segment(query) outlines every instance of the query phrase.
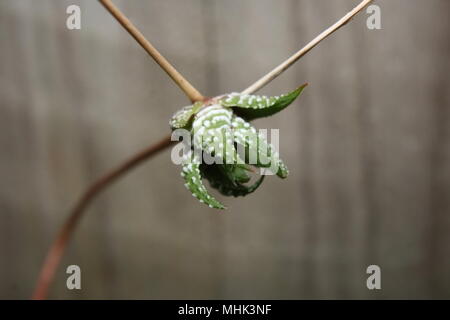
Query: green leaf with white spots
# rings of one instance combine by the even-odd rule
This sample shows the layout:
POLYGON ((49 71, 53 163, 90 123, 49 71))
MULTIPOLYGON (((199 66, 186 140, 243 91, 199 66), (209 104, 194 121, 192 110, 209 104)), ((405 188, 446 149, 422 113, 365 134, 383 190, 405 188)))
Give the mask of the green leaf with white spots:
POLYGON ((182 167, 182 171, 181 175, 185 181, 185 185, 188 190, 191 191, 192 195, 196 198, 202 203, 206 203, 209 207, 219 209, 225 209, 225 206, 209 194, 202 181, 202 176, 200 172, 200 162, 197 156, 190 154, 186 157, 182 167))
POLYGON ((219 103, 224 106, 233 108, 234 113, 249 121, 258 118, 270 116, 282 110, 291 104, 301 93, 307 85, 306 83, 295 90, 287 94, 271 97, 234 93, 220 97, 219 103))
MULTIPOLYGON (((192 126, 192 131, 194 139, 194 147, 198 149, 203 150, 216 157, 223 160, 223 163, 236 163, 239 158, 237 154, 232 140, 231 121, 233 114, 229 108, 225 108, 219 105, 212 105, 203 109, 196 114, 192 126)), ((243 163, 243 159, 239 161, 243 163)))
POLYGON ((184 128, 188 128, 190 125, 194 114, 199 111, 203 104, 202 102, 197 102, 192 105, 188 106, 187 106, 176 112, 172 117, 169 122, 169 124, 172 130, 177 129, 184 128))
POLYGON ((285 178, 288 176, 289 172, 286 166, 280 158, 278 154, 271 144, 269 144, 263 136, 257 133, 255 129, 247 122, 243 119, 237 116, 233 116, 232 125, 234 136, 234 141, 244 147, 246 156, 245 162, 263 168, 269 168, 273 165, 277 169, 275 173, 281 178, 285 178))
POLYGON ((173 130, 181 128, 189 130, 193 138, 190 154, 185 159, 182 166, 182 175, 185 181, 185 185, 199 201, 208 205, 212 208, 225 209, 224 205, 209 194, 203 183, 202 178, 207 179, 213 188, 228 196, 244 196, 256 190, 264 180, 265 174, 254 183, 250 183, 251 177, 248 171, 252 171, 249 165, 268 169, 282 178, 286 178, 288 174, 288 169, 282 161, 274 147, 268 143, 264 135, 257 132, 247 121, 258 118, 270 116, 284 109, 298 97, 306 85, 306 84, 285 95, 272 97, 249 95, 235 93, 211 99, 206 102, 198 102, 190 106, 185 107, 174 115, 170 121, 170 125, 173 130), (207 162, 215 160, 213 164, 201 163, 197 152, 202 152, 201 156, 212 156, 207 162))

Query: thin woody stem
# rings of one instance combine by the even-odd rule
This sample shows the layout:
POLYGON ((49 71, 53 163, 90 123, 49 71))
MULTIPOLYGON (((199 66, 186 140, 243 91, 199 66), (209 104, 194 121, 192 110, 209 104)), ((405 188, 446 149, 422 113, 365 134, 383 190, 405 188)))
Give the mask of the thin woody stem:
POLYGON ((109 171, 90 185, 81 197, 60 230, 48 252, 42 267, 32 299, 37 300, 42 300, 46 298, 51 284, 71 236, 87 207, 96 196, 97 196, 120 177, 121 177, 140 164, 162 150, 170 146, 173 143, 169 135, 159 142, 147 148, 136 154, 126 161, 117 167, 109 171))
POLYGON ((144 36, 132 23, 110 0, 99 0, 102 4, 116 19, 130 34, 159 65, 172 79, 188 97, 193 102, 204 100, 204 96, 185 79, 168 61, 144 36))
POLYGON ((302 57, 305 55, 322 41, 346 24, 358 13, 374 0, 364 0, 357 6, 338 21, 320 34, 315 38, 311 41, 304 47, 267 74, 250 86, 241 92, 244 94, 251 94, 257 91, 268 84, 291 66, 302 57))
MULTIPOLYGON (((60 230, 48 252, 42 267, 32 299, 41 300, 46 298, 51 284, 71 236, 87 207, 94 198, 120 177, 127 173, 135 167, 151 157, 160 151, 170 146, 172 142, 169 135, 157 143, 136 154, 116 168, 109 171, 89 186, 85 192, 81 197, 60 230)), ((179 86, 192 102, 206 99, 152 46, 152 45, 139 31, 120 11, 110 0, 99 0, 103 5, 133 37, 175 82, 179 86)))

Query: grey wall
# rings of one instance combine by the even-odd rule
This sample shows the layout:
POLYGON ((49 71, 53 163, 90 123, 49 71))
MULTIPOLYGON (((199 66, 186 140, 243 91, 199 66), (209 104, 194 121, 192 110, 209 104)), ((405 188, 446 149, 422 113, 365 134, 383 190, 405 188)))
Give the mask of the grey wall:
MULTIPOLYGON (((281 154, 292 174, 285 181, 270 176, 257 192, 245 198, 221 198, 230 208, 221 214, 198 204, 186 190, 167 150, 113 186, 92 205, 74 237, 49 297, 55 298, 450 298, 450 187, 449 0, 394 0, 378 2, 382 10, 382 30, 368 31, 364 12, 262 91, 266 94, 281 94, 306 81, 310 83, 303 96, 284 113, 254 123, 260 128, 281 128, 281 154), (65 267, 73 263, 82 267, 82 291, 70 293, 65 287, 65 267), (382 291, 367 291, 365 269, 372 263, 382 268, 382 291)), ((29 298, 45 252, 72 205, 88 183, 132 154, 168 133, 168 117, 189 101, 96 0, 0 0, 0 298, 29 298), (72 3, 82 7, 82 31, 70 31, 65 28, 65 8, 72 3)), ((358 0, 245 0, 132 1, 114 0, 117 5, 202 93, 214 95, 243 89, 295 51, 354 6, 358 0)))

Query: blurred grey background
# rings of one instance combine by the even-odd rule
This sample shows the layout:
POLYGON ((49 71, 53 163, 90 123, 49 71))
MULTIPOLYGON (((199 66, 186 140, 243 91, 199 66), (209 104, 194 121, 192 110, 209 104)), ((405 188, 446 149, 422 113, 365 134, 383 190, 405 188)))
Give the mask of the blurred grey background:
MULTIPOLYGON (((270 176, 257 192, 244 198, 219 198, 230 207, 222 214, 196 202, 184 187, 177 167, 170 162, 170 151, 165 151, 118 182, 96 200, 77 229, 49 296, 58 299, 122 298, 126 299, 179 298, 450 298, 450 183, 449 22, 450 0, 397 0, 376 2, 381 8, 382 30, 367 30, 364 12, 260 92, 279 95, 307 81, 310 85, 291 107, 274 117, 254 122, 258 128, 280 128, 281 155, 292 172, 286 181, 270 176), (82 291, 67 291, 65 268, 72 263, 82 268, 82 291), (366 287, 366 268, 373 263, 382 267, 382 290, 369 291, 366 287)), ((184 95, 96 0, 0 0, 0 298, 29 298, 48 247, 77 198, 91 181, 135 152, 159 140, 169 132, 168 120, 172 113, 188 103, 184 95), (82 29, 71 31, 66 28, 66 7, 72 3, 82 7, 82 29)), ((153 43, 203 94, 213 95, 242 90, 309 41, 360 2, 355 0, 163 0, 113 1, 153 43)))

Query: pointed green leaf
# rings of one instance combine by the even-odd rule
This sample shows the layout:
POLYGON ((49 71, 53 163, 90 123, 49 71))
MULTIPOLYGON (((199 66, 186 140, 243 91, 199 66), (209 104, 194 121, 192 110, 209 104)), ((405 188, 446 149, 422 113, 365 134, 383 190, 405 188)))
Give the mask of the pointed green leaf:
POLYGON ((202 107, 203 103, 201 102, 196 102, 195 104, 188 106, 185 107, 175 113, 172 117, 169 122, 169 124, 172 130, 177 129, 190 127, 188 126, 190 125, 193 115, 202 107))
POLYGON ((272 162, 274 162, 278 169, 276 173, 279 177, 284 178, 288 176, 289 172, 286 166, 280 158, 278 154, 271 144, 268 143, 262 135, 256 133, 256 129, 243 119, 237 116, 233 116, 232 126, 234 134, 234 141, 239 144, 245 147, 246 158, 244 162, 258 167, 267 168, 271 167, 272 162))
POLYGON ((225 209, 225 206, 209 194, 202 182, 202 177, 200 171, 200 162, 197 156, 193 155, 191 151, 191 153, 187 155, 184 162, 182 166, 182 170, 181 175, 185 181, 185 185, 187 189, 191 191, 192 195, 196 198, 202 203, 206 203, 209 207, 219 209, 225 209))
POLYGON ((301 93, 307 85, 306 83, 295 90, 287 94, 271 97, 233 93, 222 97, 219 101, 223 106, 232 107, 235 114, 240 116, 248 121, 258 118, 270 116, 282 110, 291 104, 301 93))

